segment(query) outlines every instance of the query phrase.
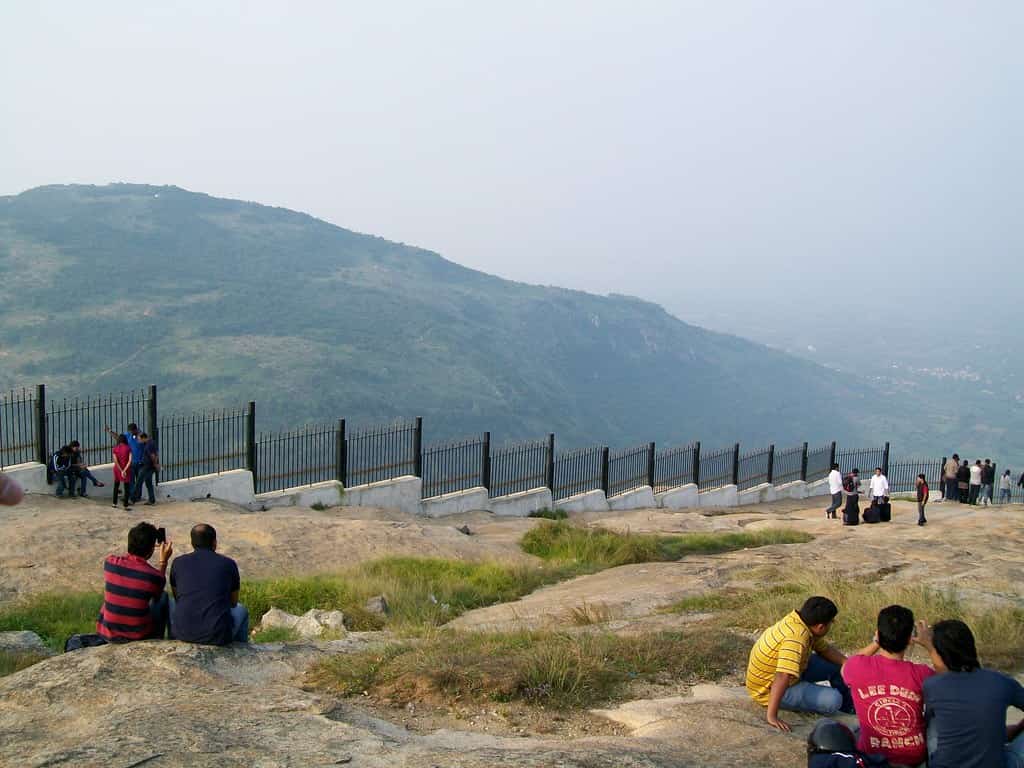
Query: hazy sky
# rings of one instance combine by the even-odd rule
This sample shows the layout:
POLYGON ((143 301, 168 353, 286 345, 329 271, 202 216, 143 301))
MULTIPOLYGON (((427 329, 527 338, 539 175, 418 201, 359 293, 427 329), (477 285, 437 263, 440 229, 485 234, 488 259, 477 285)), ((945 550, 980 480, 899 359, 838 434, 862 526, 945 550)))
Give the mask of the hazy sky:
POLYGON ((679 315, 722 327, 768 312, 828 316, 857 285, 875 284, 906 312, 948 310, 1024 285, 1024 54, 1024 2, 712 2, 164 3, 0 2, 0 195, 48 183, 128 181, 165 184, 303 210, 343 226, 436 250, 455 261, 514 279, 644 296, 662 302, 679 315))

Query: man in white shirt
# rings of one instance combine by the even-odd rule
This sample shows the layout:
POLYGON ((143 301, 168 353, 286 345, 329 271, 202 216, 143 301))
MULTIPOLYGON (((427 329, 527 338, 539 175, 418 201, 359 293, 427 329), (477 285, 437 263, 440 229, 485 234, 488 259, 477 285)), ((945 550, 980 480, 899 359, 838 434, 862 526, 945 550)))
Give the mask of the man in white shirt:
POLYGON ((838 507, 842 506, 843 496, 842 476, 840 472, 838 463, 833 463, 828 478, 829 492, 831 495, 831 504, 826 510, 826 518, 836 519, 838 507))
POLYGON ((875 472, 870 481, 870 494, 874 503, 881 504, 889 494, 889 484, 887 479, 883 472, 881 467, 876 467, 875 472))
POLYGON ((983 469, 980 460, 977 460, 975 465, 969 467, 970 475, 969 486, 968 503, 972 505, 977 505, 982 484, 982 473, 983 469))

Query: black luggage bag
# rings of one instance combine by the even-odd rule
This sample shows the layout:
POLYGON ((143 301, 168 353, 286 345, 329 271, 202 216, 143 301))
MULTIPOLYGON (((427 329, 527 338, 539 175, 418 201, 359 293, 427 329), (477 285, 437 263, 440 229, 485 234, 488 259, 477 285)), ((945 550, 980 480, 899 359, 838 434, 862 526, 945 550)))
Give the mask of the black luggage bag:
POLYGON ((891 512, 891 503, 887 500, 878 505, 880 517, 880 522, 891 522, 892 513, 891 512))
POLYGON ((860 512, 857 496, 848 496, 843 512, 843 521, 844 525, 858 525, 860 521, 860 512))

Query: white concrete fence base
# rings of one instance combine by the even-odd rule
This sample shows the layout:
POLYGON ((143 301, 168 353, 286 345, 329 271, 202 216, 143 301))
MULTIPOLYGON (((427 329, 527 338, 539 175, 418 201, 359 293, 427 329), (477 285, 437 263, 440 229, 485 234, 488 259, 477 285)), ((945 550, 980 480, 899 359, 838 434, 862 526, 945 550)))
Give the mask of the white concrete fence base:
MULTIPOLYGON (((396 509, 408 514, 435 518, 477 511, 489 512, 495 515, 524 517, 538 510, 559 508, 571 513, 617 511, 660 508, 671 510, 734 506, 772 502, 781 499, 802 499, 828 495, 828 484, 826 479, 810 482, 797 481, 775 486, 766 483, 741 491, 733 484, 701 492, 696 485, 690 484, 657 493, 648 485, 607 498, 602 490, 594 490, 554 502, 548 487, 490 499, 487 489, 479 487, 422 500, 422 479, 409 476, 345 489, 337 480, 255 495, 252 473, 245 469, 158 483, 156 499, 183 501, 218 499, 258 510, 285 507, 335 506, 339 505, 396 509)), ((56 487, 47 484, 45 466, 36 462, 7 467, 4 471, 30 493, 53 493, 56 487)), ((112 484, 112 464, 89 468, 102 483, 112 484)), ((88 493, 97 496, 107 493, 90 487, 88 493)))

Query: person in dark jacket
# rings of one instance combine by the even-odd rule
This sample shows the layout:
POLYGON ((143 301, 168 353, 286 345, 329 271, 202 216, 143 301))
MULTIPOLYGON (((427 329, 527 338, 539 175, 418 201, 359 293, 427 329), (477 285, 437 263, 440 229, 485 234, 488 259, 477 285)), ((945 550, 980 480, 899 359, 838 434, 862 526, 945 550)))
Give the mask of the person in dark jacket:
POLYGON ((65 445, 51 455, 49 468, 58 481, 58 486, 55 493, 56 497, 62 497, 67 489, 69 497, 75 497, 75 478, 73 474, 73 455, 70 447, 65 445))
POLYGON ((957 483, 960 503, 968 503, 969 499, 970 477, 970 469, 968 461, 964 460, 958 469, 957 474, 957 483))

